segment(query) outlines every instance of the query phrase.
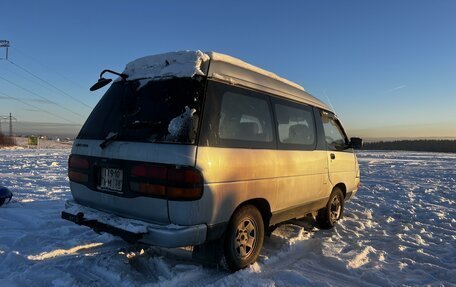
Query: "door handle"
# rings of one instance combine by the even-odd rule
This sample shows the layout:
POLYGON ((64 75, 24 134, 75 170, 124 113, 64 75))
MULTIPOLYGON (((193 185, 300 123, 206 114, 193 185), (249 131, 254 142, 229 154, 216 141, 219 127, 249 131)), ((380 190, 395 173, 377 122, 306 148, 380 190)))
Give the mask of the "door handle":
POLYGON ((336 157, 335 154, 331 153, 330 156, 330 157, 333 161, 336 157))

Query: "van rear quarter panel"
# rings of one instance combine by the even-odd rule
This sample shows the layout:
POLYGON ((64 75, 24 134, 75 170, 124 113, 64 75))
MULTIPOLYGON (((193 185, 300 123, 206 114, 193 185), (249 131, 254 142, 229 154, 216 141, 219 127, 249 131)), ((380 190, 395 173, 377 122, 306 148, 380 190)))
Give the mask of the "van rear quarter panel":
POLYGON ((203 196, 199 201, 183 202, 169 201, 170 221, 177 224, 188 225, 202 223, 213 224, 225 222, 229 220, 232 213, 239 203, 251 198, 264 198, 271 202, 276 202, 277 181, 275 177, 275 167, 274 163, 275 151, 271 150, 251 149, 232 148, 198 147, 196 164, 196 168, 202 172, 205 182, 203 196))
POLYGON ((198 147, 196 166, 203 174, 205 182, 204 195, 199 201, 185 202, 169 202, 170 221, 177 224, 188 225, 200 223, 216 224, 228 221, 236 208, 241 204, 249 199, 262 198, 268 200, 272 212, 283 210, 288 208, 305 204, 319 199, 328 197, 330 192, 326 151, 307 151, 285 150, 206 147, 198 147))

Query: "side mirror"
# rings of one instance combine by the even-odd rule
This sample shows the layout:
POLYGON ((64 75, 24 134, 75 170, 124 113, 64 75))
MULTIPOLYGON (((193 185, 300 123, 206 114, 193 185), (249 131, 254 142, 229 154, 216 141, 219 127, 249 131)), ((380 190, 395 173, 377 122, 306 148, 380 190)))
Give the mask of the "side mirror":
POLYGON ((90 89, 90 91, 94 91, 99 89, 105 86, 111 82, 112 80, 113 79, 100 78, 90 89))
POLYGON ((358 149, 362 148, 363 144, 363 142, 361 138, 353 137, 351 138, 350 139, 349 147, 354 149, 358 149))
POLYGON ((90 91, 94 91, 99 89, 105 86, 111 82, 112 80, 113 79, 109 79, 103 78, 103 74, 107 72, 120 76, 123 80, 126 80, 128 77, 128 75, 121 73, 116 72, 111 70, 105 69, 107 70, 103 70, 100 74, 100 77, 98 81, 90 88, 90 91))

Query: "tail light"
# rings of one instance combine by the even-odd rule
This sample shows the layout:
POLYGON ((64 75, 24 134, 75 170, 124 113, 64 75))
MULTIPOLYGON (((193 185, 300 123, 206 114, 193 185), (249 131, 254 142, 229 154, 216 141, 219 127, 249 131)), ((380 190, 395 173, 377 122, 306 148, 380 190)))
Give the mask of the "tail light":
POLYGON ((203 189, 203 178, 201 173, 197 169, 193 168, 189 168, 170 168, 168 171, 168 180, 167 195, 168 199, 173 200, 192 200, 201 198, 203 189))
POLYGON ((68 176, 70 180, 71 181, 79 183, 87 183, 88 181, 88 175, 90 164, 88 158, 87 158, 83 156, 74 155, 70 155, 68 162, 68 176))
POLYGON ((166 180, 167 176, 167 168, 158 166, 150 166, 138 165, 132 167, 131 172, 132 177, 136 177, 151 178, 162 180, 166 180))
POLYGON ((146 165, 136 165, 131 168, 131 176, 130 189, 135 192, 143 194, 165 198, 172 200, 195 200, 201 198, 203 190, 203 178, 201 174, 197 169, 189 167, 173 167, 146 165))

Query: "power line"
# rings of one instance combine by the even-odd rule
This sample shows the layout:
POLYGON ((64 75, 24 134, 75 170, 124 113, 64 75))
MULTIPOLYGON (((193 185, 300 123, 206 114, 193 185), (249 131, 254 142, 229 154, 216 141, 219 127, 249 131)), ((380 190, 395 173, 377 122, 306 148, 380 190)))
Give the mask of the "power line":
POLYGON ((4 95, 7 98, 20 102, 25 105, 32 107, 45 113, 53 116, 60 119, 73 124, 79 124, 66 118, 58 115, 56 114, 43 109, 35 105, 28 103, 25 101, 19 98, 11 96, 2 92, 0 92, 0 94, 4 95))
MULTIPOLYGON (((51 90, 50 88, 30 77, 18 72, 19 71, 15 71, 10 67, 8 67, 8 69, 7 74, 10 75, 10 74, 16 76, 16 77, 20 77, 28 83, 31 83, 36 84, 41 87, 46 89, 51 90)), ((34 98, 22 97, 21 99, 28 101, 34 101, 40 103, 51 104, 55 104, 54 102, 50 102, 47 100, 40 99, 38 98, 34 98)), ((8 66, 3 66, 6 67, 8 66)), ((1 96, 0 98, 1 100, 1 96)))
POLYGON ((49 67, 39 60, 34 57, 29 55, 23 51, 16 47, 14 47, 13 51, 18 52, 24 56, 27 57, 43 67, 49 71, 50 71, 69 82, 78 87, 85 90, 87 87, 82 86, 80 83, 76 82, 60 73, 54 69, 49 67))
POLYGON ((40 98, 48 101, 67 111, 80 117, 84 119, 86 118, 86 117, 67 108, 58 103, 52 101, 47 98, 25 88, 9 80, 4 78, 5 77, 0 76, 0 80, 1 79, 23 90, 40 98))
POLYGON ((39 80, 47 84, 64 95, 68 97, 82 105, 90 109, 92 109, 92 107, 91 107, 85 103, 74 97, 62 90, 57 87, 51 83, 43 79, 31 72, 25 68, 17 64, 12 61, 7 59, 8 62, 20 69, 39 80))
MULTIPOLYGON (((34 102, 38 104, 54 104, 49 102, 49 101, 36 98, 19 97, 15 97, 17 98, 25 101, 32 102, 34 102)), ((0 95, 0 99, 8 99, 8 98, 1 96, 0 95)))
POLYGON ((11 67, 8 66, 8 74, 13 74, 17 77, 19 77, 22 79, 26 80, 27 82, 35 84, 53 93, 55 93, 55 91, 47 85, 46 85, 39 81, 27 75, 24 75, 24 73, 19 71, 17 71, 17 69, 11 65, 11 67))

